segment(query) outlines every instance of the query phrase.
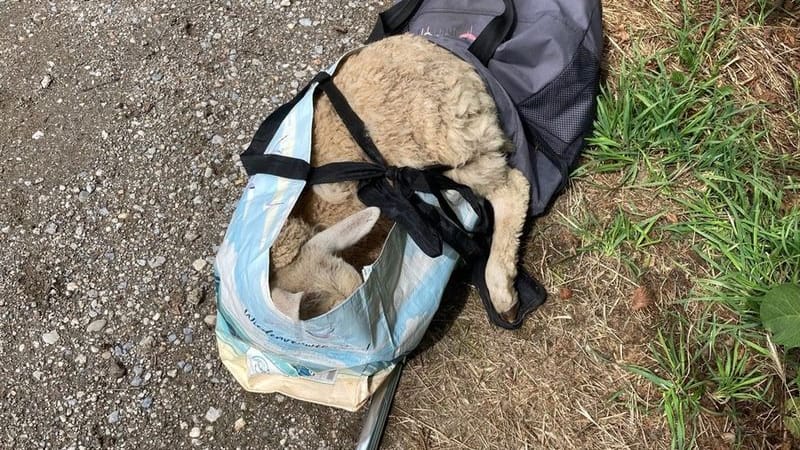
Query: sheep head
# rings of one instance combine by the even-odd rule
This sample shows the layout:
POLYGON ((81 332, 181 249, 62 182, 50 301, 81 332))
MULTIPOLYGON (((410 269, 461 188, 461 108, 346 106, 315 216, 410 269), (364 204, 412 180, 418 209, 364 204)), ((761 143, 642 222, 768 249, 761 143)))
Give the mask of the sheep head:
MULTIPOLYGON (((380 216, 380 208, 370 207, 354 214, 309 238, 300 246, 291 262, 281 267, 276 267, 271 278, 272 285, 271 294, 274 306, 282 313, 293 320, 305 320, 327 312, 352 294, 363 282, 362 277, 356 269, 336 254, 353 245, 368 234, 380 216)), ((290 219, 288 232, 293 240, 304 236, 309 237, 312 229, 299 219, 290 219), (300 221, 300 225, 290 221, 300 221), (299 233, 295 230, 307 230, 299 233)), ((287 247, 297 246, 297 242, 286 243, 287 247)), ((279 244, 288 239, 279 239, 275 245, 279 244)))

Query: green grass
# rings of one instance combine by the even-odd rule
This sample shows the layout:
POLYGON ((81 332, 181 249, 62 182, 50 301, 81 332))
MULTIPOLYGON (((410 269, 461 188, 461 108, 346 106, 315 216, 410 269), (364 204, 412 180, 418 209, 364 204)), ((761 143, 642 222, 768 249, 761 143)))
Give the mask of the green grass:
MULTIPOLYGON (((632 252, 647 251, 650 245, 668 239, 679 242, 696 242, 693 248, 708 270, 708 275, 698 280, 689 298, 673 306, 651 349, 652 365, 629 369, 655 385, 661 393, 661 404, 675 449, 695 448, 700 414, 725 415, 735 426, 739 446, 746 435, 761 432, 748 429, 747 414, 759 410, 778 415, 777 403, 797 393, 797 382, 780 380, 779 364, 796 373, 796 355, 772 351, 758 317, 758 296, 776 284, 800 281, 800 209, 787 203, 787 197, 800 195, 800 161, 771 148, 763 105, 746 105, 738 86, 725 86, 722 75, 737 43, 738 23, 727 21, 731 14, 718 6, 711 19, 699 22, 692 12, 697 7, 683 1, 681 20, 673 21, 664 13, 666 35, 672 45, 647 57, 635 48, 610 76, 613 83, 602 90, 587 164, 576 175, 610 172, 621 174, 621 184, 628 189, 645 189, 668 201, 682 219, 675 223, 659 220, 662 215, 630 218, 631 213, 621 210, 604 223, 589 214, 584 222, 569 222, 586 244, 585 250, 624 259, 632 252)), ((763 23, 768 13, 766 2, 758 2, 750 22, 763 23)), ((789 116, 799 123, 800 112, 793 111, 789 116)), ((800 81, 794 83, 800 99, 800 81)))
POLYGON ((666 335, 659 330, 656 341, 652 347, 652 355, 657 368, 653 370, 636 366, 629 366, 628 370, 655 384, 662 391, 662 406, 667 423, 672 433, 671 440, 673 448, 689 448, 695 444, 695 439, 691 431, 690 422, 696 418, 701 408, 700 401, 705 391, 705 383, 699 381, 693 377, 693 367, 698 364, 699 354, 693 352, 689 346, 688 339, 681 325, 676 331, 666 335))
POLYGON ((580 223, 569 217, 564 217, 564 219, 581 239, 589 244, 580 250, 585 251, 597 251, 606 256, 615 256, 624 257, 624 254, 640 250, 660 242, 660 240, 650 235, 659 219, 663 218, 663 213, 644 217, 640 220, 631 220, 630 216, 639 215, 619 208, 616 213, 608 223, 604 224, 595 216, 590 213, 584 222, 580 223))

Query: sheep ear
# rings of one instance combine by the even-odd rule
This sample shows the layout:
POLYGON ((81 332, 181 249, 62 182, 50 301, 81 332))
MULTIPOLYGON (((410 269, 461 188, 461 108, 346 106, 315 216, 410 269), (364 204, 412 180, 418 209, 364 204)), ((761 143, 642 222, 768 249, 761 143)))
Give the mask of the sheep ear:
POLYGON ((280 312, 289 318, 295 321, 299 321, 300 306, 303 296, 303 292, 293 293, 287 291, 280 288, 274 288, 271 292, 271 296, 273 304, 278 310, 280 312))
POLYGON ((380 209, 376 207, 369 207, 344 219, 312 237, 306 244, 306 246, 315 247, 329 253, 334 253, 345 249, 353 245, 369 233, 377 221, 380 216, 380 209))

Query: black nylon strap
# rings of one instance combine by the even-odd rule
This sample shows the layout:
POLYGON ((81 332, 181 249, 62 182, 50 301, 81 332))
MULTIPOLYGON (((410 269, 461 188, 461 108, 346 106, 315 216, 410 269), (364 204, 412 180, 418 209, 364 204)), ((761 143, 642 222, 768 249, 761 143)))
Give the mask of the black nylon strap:
POLYGON ((341 92, 335 85, 331 79, 327 78, 320 82, 320 87, 328 97, 332 105, 353 138, 370 160, 385 167, 387 163, 377 148, 373 141, 369 136, 366 126, 361 119, 353 110, 341 92))
POLYGON ((442 243, 446 242, 465 258, 477 258, 486 253, 479 243, 480 237, 491 232, 491 224, 487 222, 491 216, 490 204, 475 195, 467 186, 456 183, 444 175, 441 167, 418 169, 407 167, 400 168, 365 162, 338 162, 314 168, 308 178, 309 185, 345 181, 360 181, 357 195, 364 205, 380 207, 383 215, 400 224, 423 252, 432 257, 440 256, 442 252, 442 243), (466 230, 442 193, 448 190, 456 191, 469 203, 480 219, 472 232, 466 230), (430 193, 437 198, 440 209, 423 201, 416 192, 430 193))
POLYGON ((262 155, 248 155, 242 154, 240 158, 249 177, 250 176, 261 173, 299 180, 307 180, 311 167, 309 163, 301 159, 272 154, 262 155))
MULTIPOLYGON (((252 175, 256 173, 269 173, 281 176, 280 174, 264 171, 275 158, 271 158, 264 154, 269 143, 273 138, 279 127, 289 113, 306 94, 309 88, 313 83, 319 82, 331 76, 325 72, 320 72, 296 95, 292 99, 275 110, 261 123, 250 144, 246 150, 240 154, 240 158, 248 175, 252 175)), ((298 178, 294 176, 285 175, 290 178, 298 178)), ((292 173, 299 169, 292 168, 292 173)))
POLYGON ((472 280, 479 292, 481 299, 490 321, 496 325, 508 330, 518 329, 524 321, 525 317, 545 302, 547 294, 543 287, 520 265, 518 265, 518 274, 514 284, 518 295, 519 307, 515 320, 511 322, 506 322, 497 312, 491 302, 491 297, 486 284, 485 275, 486 267, 488 259, 482 259, 472 262, 472 280))
POLYGON ((514 5, 513 0, 504 0, 505 8, 503 13, 493 18, 469 47, 469 51, 479 59, 485 67, 488 64, 499 45, 509 39, 516 23, 516 11, 514 5))
POLYGON ((391 35, 401 32, 408 26, 408 23, 421 5, 423 0, 402 0, 391 7, 379 15, 378 19, 369 37, 366 42, 370 43, 391 35))
POLYGON ((336 162, 313 168, 308 178, 308 184, 322 184, 339 182, 344 181, 357 181, 369 179, 386 175, 386 168, 377 164, 365 162, 336 162))
MULTIPOLYGON (((483 216, 490 217, 490 214, 483 214, 490 205, 485 203, 468 187, 455 182, 442 174, 450 167, 439 165, 431 166, 420 169, 416 169, 408 167, 400 168, 365 162, 335 162, 312 169, 308 179, 309 184, 320 184, 347 181, 358 181, 384 177, 409 188, 410 193, 417 192, 422 192, 434 195, 439 203, 440 207, 450 220, 455 223, 461 222, 442 193, 447 190, 452 190, 457 192, 469 203, 473 210, 483 216)), ((480 221, 473 227, 474 233, 491 233, 491 226, 484 221, 480 221)))
MULTIPOLYGON (((503 0, 504 6, 504 11, 490 21, 469 47, 469 51, 479 59, 484 66, 488 65, 496 50, 501 44, 510 38, 516 23, 516 11, 513 0, 503 0)), ((380 14, 372 31, 366 42, 370 43, 391 35, 399 34, 407 29, 410 21, 421 5, 424 0, 402 0, 380 14)))
MULTIPOLYGON (((446 242, 473 267, 472 280, 478 291, 489 319, 493 324, 509 330, 520 328, 526 316, 546 301, 546 291, 520 265, 515 283, 519 304, 516 318, 511 322, 506 322, 494 308, 487 285, 485 275, 491 244, 493 226, 492 222, 493 212, 489 203, 477 198, 469 188, 454 182, 440 172, 407 168, 385 170, 374 164, 364 163, 368 168, 361 173, 357 163, 336 163, 338 167, 329 168, 334 171, 340 170, 344 176, 362 180, 358 192, 359 199, 367 206, 379 206, 384 215, 401 225, 422 251, 432 257, 441 255, 441 242, 446 242), (478 225, 474 231, 469 233, 457 218, 442 194, 446 190, 456 190, 468 201, 479 218, 478 225), (414 192, 426 192, 435 195, 442 209, 438 209, 420 199, 414 192), (387 181, 392 180, 393 186, 387 181)), ((330 180, 337 178, 331 175, 324 177, 330 180)), ((313 171, 327 168, 323 166, 313 171)))

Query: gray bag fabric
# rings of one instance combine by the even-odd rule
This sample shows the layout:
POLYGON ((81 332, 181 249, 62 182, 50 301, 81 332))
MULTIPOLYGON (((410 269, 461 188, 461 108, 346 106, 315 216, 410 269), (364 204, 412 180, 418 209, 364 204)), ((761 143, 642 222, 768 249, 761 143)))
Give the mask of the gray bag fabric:
POLYGON ((402 0, 380 15, 369 41, 373 41, 389 35, 407 32, 418 34, 443 47, 470 63, 483 78, 497 105, 503 128, 514 144, 515 150, 508 162, 523 172, 531 183, 530 216, 537 216, 543 213, 556 193, 564 186, 584 144, 584 138, 590 132, 594 118, 599 80, 599 63, 602 52, 601 4, 599 0, 402 0))

